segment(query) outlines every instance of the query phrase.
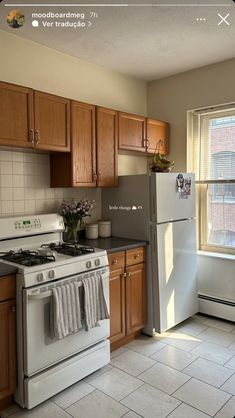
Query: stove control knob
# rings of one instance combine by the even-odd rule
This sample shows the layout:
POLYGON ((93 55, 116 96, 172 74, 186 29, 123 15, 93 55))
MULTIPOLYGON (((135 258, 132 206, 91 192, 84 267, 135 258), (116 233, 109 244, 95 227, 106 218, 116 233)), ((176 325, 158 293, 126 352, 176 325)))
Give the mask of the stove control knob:
POLYGON ((54 279, 56 275, 54 270, 50 270, 48 274, 48 276, 50 279, 54 279))
POLYGON ((91 261, 87 261, 86 264, 87 269, 91 268, 91 265, 92 267, 91 261))
POLYGON ((95 266, 98 266, 96 267, 100 266, 100 259, 96 259, 95 262, 95 266))
POLYGON ((37 276, 37 280, 38 282, 42 282, 44 279, 43 273, 39 273, 37 276))

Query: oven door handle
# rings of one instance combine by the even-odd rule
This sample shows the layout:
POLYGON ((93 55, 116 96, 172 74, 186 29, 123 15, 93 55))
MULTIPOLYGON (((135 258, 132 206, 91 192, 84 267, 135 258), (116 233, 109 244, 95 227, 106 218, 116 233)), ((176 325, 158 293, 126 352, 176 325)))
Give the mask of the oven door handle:
POLYGON ((34 300, 38 300, 46 298, 52 296, 52 292, 51 290, 49 291, 44 292, 40 293, 30 294, 27 295, 28 299, 34 300))

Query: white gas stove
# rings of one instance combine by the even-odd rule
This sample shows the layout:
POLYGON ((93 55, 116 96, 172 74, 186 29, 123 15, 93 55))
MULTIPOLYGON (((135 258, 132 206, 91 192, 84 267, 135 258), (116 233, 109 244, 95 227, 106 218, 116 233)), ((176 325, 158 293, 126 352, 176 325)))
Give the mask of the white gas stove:
POLYGON ((82 246, 78 244, 64 243, 62 239, 62 233, 64 229, 63 219, 58 214, 46 214, 48 215, 27 216, 7 218, 0 218, 0 253, 1 262, 13 265, 17 268, 16 282, 17 296, 17 336, 18 384, 14 399, 23 407, 31 408, 62 390, 108 363, 110 359, 109 343, 107 339, 109 335, 109 319, 102 320, 99 327, 93 328, 88 332, 83 329, 59 341, 51 336, 51 328, 50 317, 52 288, 66 284, 72 281, 80 281, 98 274, 102 276, 103 288, 107 306, 109 306, 109 271, 106 251, 100 249, 82 246))

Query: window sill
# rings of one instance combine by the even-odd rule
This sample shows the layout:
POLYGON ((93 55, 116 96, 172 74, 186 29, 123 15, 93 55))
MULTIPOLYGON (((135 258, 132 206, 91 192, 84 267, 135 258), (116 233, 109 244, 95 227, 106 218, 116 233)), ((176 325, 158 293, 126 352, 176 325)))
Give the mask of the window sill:
POLYGON ((212 252, 199 250, 198 249, 197 254, 200 256, 202 256, 214 258, 226 260, 230 260, 235 261, 235 255, 223 253, 212 252))

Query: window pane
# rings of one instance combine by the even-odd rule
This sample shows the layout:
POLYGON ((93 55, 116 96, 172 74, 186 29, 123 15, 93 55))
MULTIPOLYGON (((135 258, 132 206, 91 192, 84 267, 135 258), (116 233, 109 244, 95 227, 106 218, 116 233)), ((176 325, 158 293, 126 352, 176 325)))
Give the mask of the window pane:
POLYGON ((210 119, 209 128, 209 171, 210 179, 235 179, 235 116, 227 116, 229 117, 218 118, 220 117, 210 119))
POLYGON ((208 245, 214 245, 223 246, 235 248, 235 184, 215 184, 211 185, 208 185, 208 192, 207 221, 207 225, 208 245))

